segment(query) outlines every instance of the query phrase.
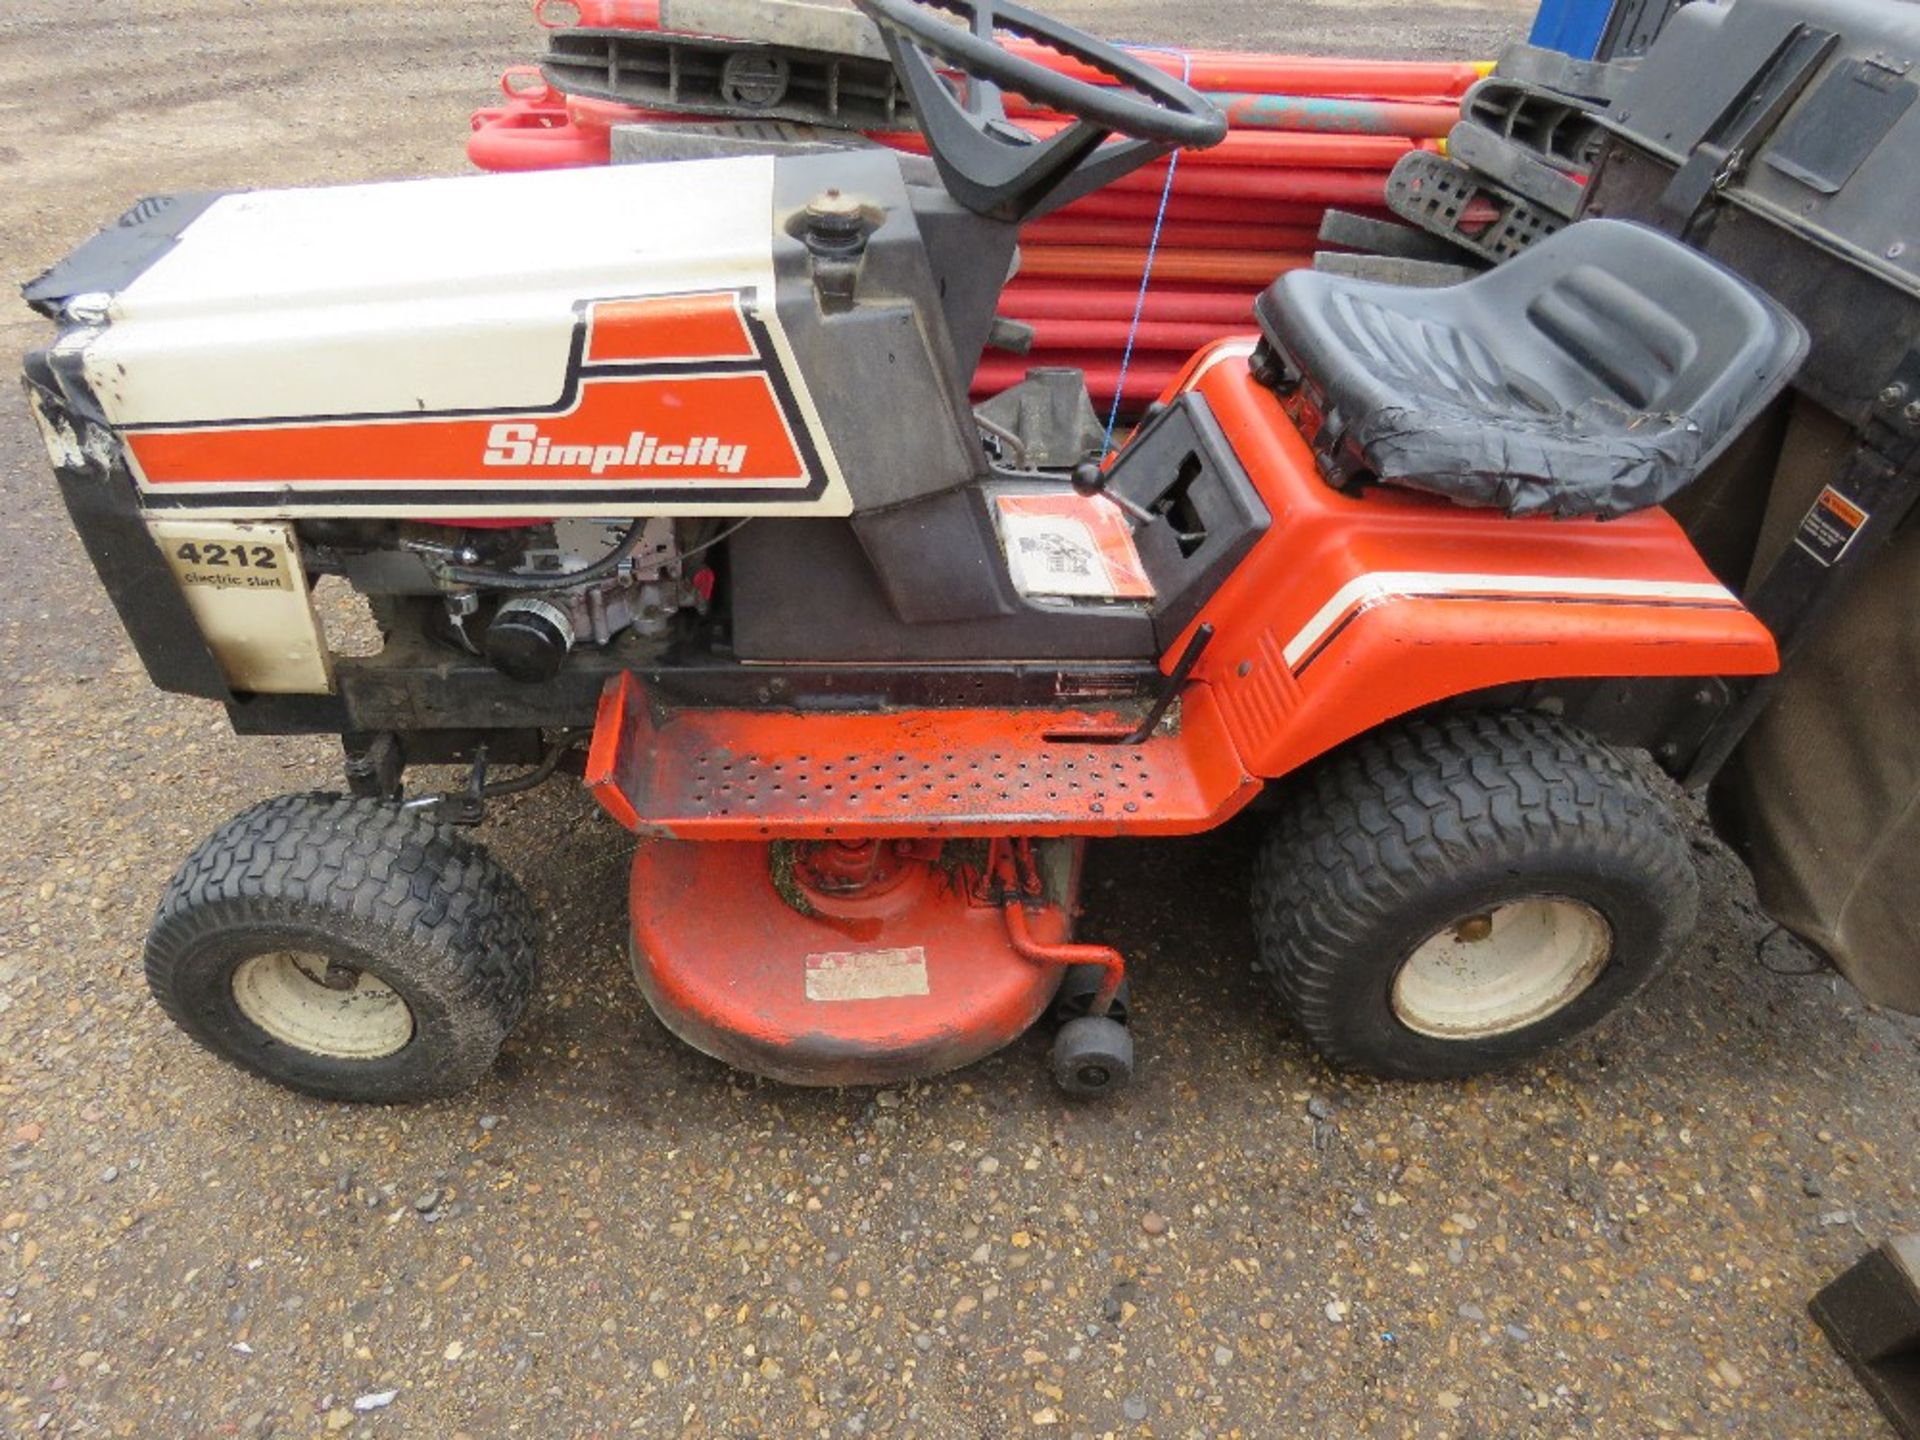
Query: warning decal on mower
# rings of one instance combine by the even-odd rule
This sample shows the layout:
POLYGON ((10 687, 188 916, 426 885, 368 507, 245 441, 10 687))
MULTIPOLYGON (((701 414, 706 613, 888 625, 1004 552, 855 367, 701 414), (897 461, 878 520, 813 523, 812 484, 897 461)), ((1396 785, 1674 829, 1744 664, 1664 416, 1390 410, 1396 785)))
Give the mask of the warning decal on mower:
POLYGON ((553 513, 557 507, 725 507, 805 503, 826 493, 829 467, 767 323, 756 312, 751 293, 732 290, 610 299, 580 304, 565 375, 555 375, 556 400, 536 407, 126 426, 131 463, 149 506, 343 513, 461 506, 461 513, 553 513))
POLYGON ((1103 497, 1057 492, 1042 495, 998 496, 995 502, 1010 573, 1017 589, 1025 596, 1120 601, 1151 600, 1156 592, 1141 563, 1124 512, 1103 497))
POLYGON ((1870 517, 1869 513, 1829 485, 1824 488, 1803 520, 1796 535, 1797 544, 1825 566, 1831 567, 1843 557, 1870 517))
POLYGON ((861 952, 814 953, 806 957, 805 991, 808 1001, 839 1002, 909 998, 930 995, 926 954, 922 946, 861 952))

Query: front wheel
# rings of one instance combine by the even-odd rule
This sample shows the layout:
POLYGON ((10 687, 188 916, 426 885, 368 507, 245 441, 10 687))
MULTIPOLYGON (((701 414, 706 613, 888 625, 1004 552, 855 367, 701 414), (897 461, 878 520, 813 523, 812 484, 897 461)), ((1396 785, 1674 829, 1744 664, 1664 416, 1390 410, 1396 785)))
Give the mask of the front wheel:
POLYGON ((380 801, 300 794, 263 802, 223 825, 182 865, 159 906, 146 948, 146 978, 161 1007, 194 1039, 231 1062, 297 1091, 338 1101, 405 1102, 452 1094, 481 1078, 527 1004, 536 976, 535 920, 523 890, 482 847, 454 829, 380 801))
POLYGON ((1361 739, 1304 778, 1259 854, 1253 910, 1262 967, 1311 1041, 1334 1063, 1395 1078, 1455 1078, 1516 1061, 1588 1029, 1637 992, 1657 973, 1693 926, 1699 895, 1689 846, 1676 817, 1628 758, 1558 719, 1529 712, 1483 712, 1404 722, 1361 739))

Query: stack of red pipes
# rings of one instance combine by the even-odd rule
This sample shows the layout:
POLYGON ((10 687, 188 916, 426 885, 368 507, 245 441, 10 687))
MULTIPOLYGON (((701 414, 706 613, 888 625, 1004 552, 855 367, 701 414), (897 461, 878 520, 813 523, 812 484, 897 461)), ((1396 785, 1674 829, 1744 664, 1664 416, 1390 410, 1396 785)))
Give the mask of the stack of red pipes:
MULTIPOLYGON (((1157 394, 1196 348, 1224 333, 1250 328, 1252 299, 1281 272, 1310 264, 1322 215, 1330 206, 1384 217, 1386 179, 1396 161, 1412 148, 1436 148, 1459 116, 1460 99, 1486 68, 1471 63, 1353 60, 1251 53, 1141 50, 1151 62, 1208 94, 1229 115, 1231 131, 1221 146, 1180 155, 1136 332, 1134 315, 1169 166, 1163 161, 1026 228, 1020 270, 1006 292, 1002 313, 1036 327, 1036 344, 1027 358, 990 352, 974 379, 976 394, 989 394, 1017 382, 1031 365, 1072 365, 1086 371, 1090 389, 1103 407, 1114 399, 1130 332, 1135 344, 1125 383, 1128 410, 1157 394)), ((508 103, 475 114, 468 155, 482 169, 505 171, 608 163, 611 126, 632 121, 697 123, 710 117, 668 115, 557 92, 532 67, 514 67, 502 79, 508 103)), ((543 25, 657 29, 657 0, 534 0, 535 19, 543 25)), ((871 138, 903 150, 925 152, 917 131, 875 133, 871 138)), ((1032 57, 1090 80, 1103 78, 1035 46, 1032 57)), ((1059 122, 1057 117, 1015 108, 1023 122, 1042 132, 1059 122)))

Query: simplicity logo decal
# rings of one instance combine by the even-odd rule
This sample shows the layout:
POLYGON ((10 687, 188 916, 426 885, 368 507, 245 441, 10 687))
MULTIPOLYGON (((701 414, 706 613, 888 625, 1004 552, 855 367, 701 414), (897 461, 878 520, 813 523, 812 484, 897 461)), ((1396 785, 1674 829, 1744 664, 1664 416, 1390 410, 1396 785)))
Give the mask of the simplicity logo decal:
POLYGON ((556 442, 541 434, 538 425, 503 423, 492 427, 482 462, 488 467, 522 469, 584 469, 598 477, 612 470, 642 470, 663 468, 716 469, 728 474, 739 474, 745 466, 749 446, 726 444, 712 436, 695 436, 682 443, 669 444, 644 431, 633 431, 623 444, 588 445, 556 442))

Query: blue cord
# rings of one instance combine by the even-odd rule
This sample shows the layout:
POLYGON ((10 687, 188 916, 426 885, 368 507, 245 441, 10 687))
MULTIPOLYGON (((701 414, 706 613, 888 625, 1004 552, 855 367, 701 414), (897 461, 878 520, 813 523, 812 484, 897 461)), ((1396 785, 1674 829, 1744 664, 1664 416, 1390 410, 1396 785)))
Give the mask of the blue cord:
MULTIPOLYGON (((1112 453, 1114 436, 1124 399, 1125 390, 1153 270, 1175 181, 1180 151, 1176 148, 1169 157, 1169 164, 1151 233, 1143 274, 1123 355, 1114 398, 1105 429, 1102 458, 1112 453)), ((1156 53, 1174 56, 1182 62, 1182 82, 1190 84, 1192 63, 1189 52, 1169 47, 1129 45, 1124 48, 1146 53, 1156 53)))

